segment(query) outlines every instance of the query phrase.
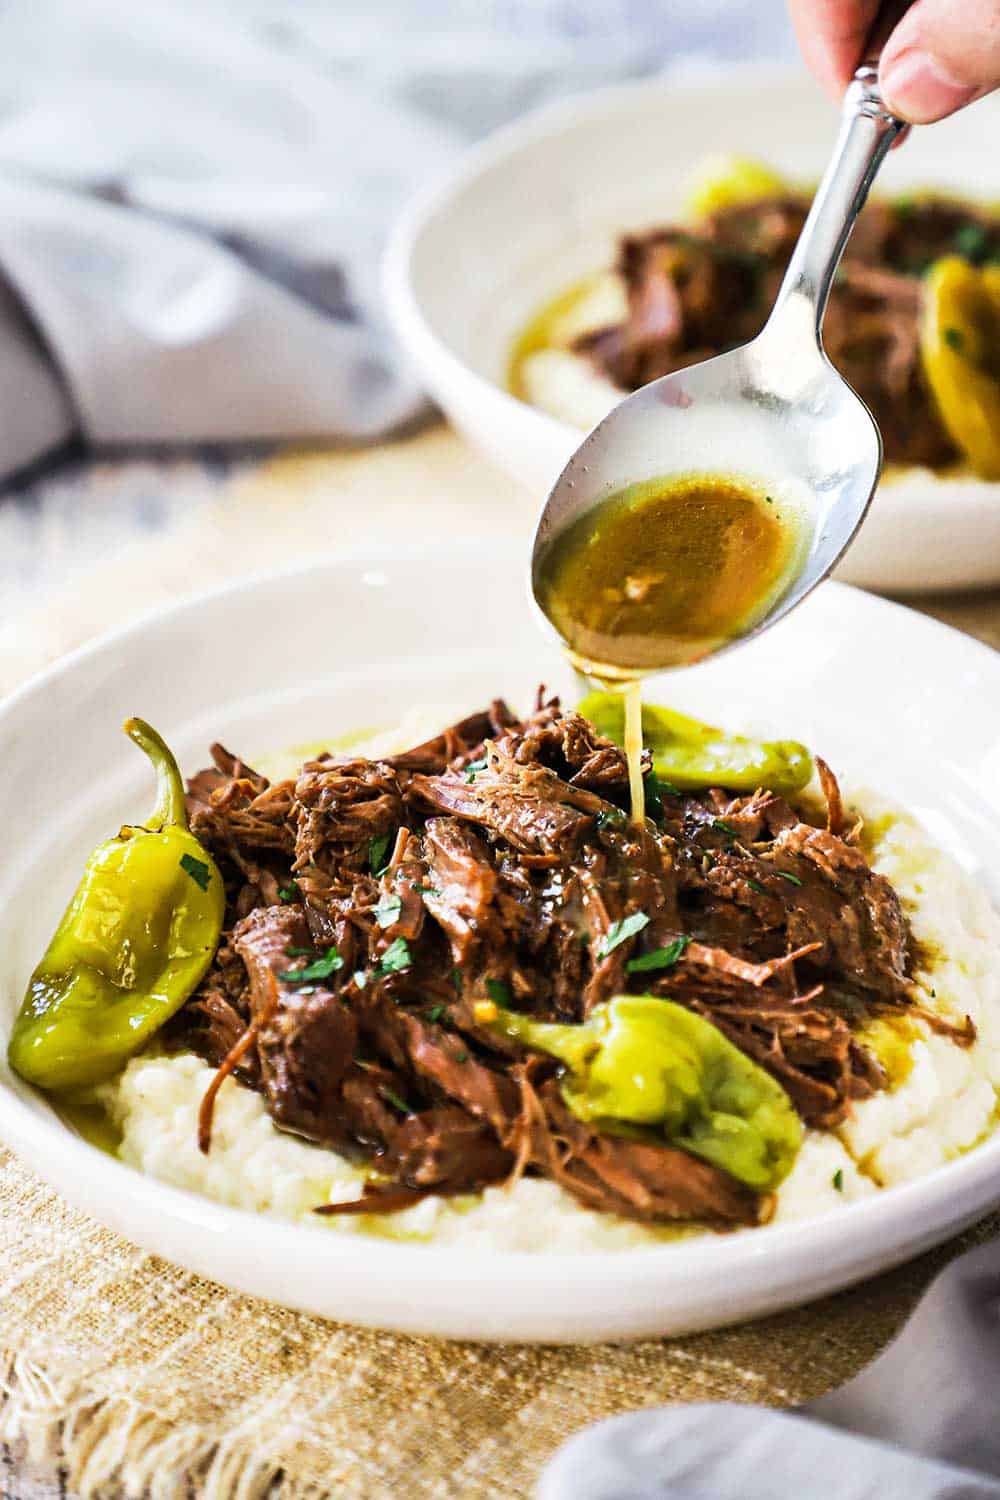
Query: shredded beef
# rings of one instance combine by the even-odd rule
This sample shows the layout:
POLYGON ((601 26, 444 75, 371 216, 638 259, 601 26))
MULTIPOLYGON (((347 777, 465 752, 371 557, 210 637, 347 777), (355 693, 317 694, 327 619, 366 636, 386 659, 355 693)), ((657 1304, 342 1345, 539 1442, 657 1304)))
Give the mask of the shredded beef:
MULTIPOLYGON (((729 207, 703 220, 696 229, 664 228, 622 238, 617 265, 627 290, 628 312, 625 322, 584 335, 576 344, 619 386, 629 390, 748 341, 759 332, 771 308, 809 207, 803 198, 787 195, 729 207)), ((918 340, 922 300, 921 276, 935 258, 956 253, 978 264, 1000 258, 1000 220, 967 204, 931 199, 869 203, 862 213, 833 286, 824 325, 824 345, 834 365, 875 411, 888 460, 941 467, 956 461, 957 453, 939 417, 923 374, 918 340)))
MULTIPOLYGON (((500 700, 411 752, 379 761, 325 755, 275 787, 221 747, 190 786, 193 824, 224 870, 228 902, 226 932, 207 977, 172 1025, 170 1035, 259 1090, 276 1125, 368 1162, 375 1173, 360 1200, 325 1206, 323 1212, 393 1212, 429 1193, 468 1192, 525 1171, 550 1177, 592 1208, 650 1222, 694 1219, 721 1227, 756 1222, 770 1206, 722 1171, 651 1136, 633 1139, 578 1121, 563 1101, 556 1064, 476 1022, 476 1002, 488 998, 540 1018, 579 1023, 600 1003, 623 992, 660 994, 704 1016, 780 1082, 805 1122, 827 1128, 887 1081, 861 1030, 876 1015, 910 1013, 968 1043, 975 1031, 924 1015, 912 998, 908 925, 892 886, 868 866, 830 768, 819 766, 827 814, 803 812, 769 791, 735 797, 718 787, 693 796, 664 791, 657 822, 630 823, 625 757, 584 719, 545 702, 522 724, 500 700), (673 944, 677 952, 670 966, 635 972, 629 960, 673 944), (645 920, 622 940, 622 923, 639 912, 645 920)), ((762 217, 754 233, 779 237, 780 222, 762 217)))

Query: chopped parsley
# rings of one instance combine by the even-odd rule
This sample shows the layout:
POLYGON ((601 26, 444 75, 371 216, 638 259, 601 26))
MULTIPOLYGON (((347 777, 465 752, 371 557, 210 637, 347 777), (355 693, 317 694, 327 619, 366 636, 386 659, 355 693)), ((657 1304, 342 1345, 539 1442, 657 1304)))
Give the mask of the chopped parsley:
POLYGON ((384 1099, 405 1115, 412 1113, 409 1105, 406 1104, 404 1100, 387 1085, 379 1085, 379 1092, 384 1099))
POLYGON ((959 329, 950 325, 943 330, 943 337, 947 346, 956 352, 961 352, 964 348, 965 341, 963 332, 959 329))
POLYGON ((380 928, 385 929, 395 924, 399 919, 402 906, 402 901, 400 895, 384 895, 373 911, 380 928))
POLYGON ((488 762, 486 757, 483 757, 467 764, 464 770, 464 777, 466 782, 471 783, 475 782, 477 773, 486 769, 488 762))
POLYGON ((627 972, 646 972, 666 969, 674 966, 681 957, 692 939, 686 935, 681 935, 665 946, 656 949, 629 961, 626 965, 627 972))
POLYGON ((842 1168, 838 1168, 832 1178, 832 1185, 838 1192, 842 1192, 844 1184, 844 1176, 842 1168))
POLYGON ((402 971, 410 967, 412 961, 409 946, 405 939, 400 937, 396 939, 389 945, 382 957, 379 967, 382 974, 389 974, 402 971))
POLYGON ((469 1061, 469 1055, 467 1051, 462 1051, 455 1054, 455 1061, 461 1065, 469 1061))
POLYGON ((769 496, 765 496, 765 502, 769 505, 773 505, 774 501, 773 502, 773 497, 769 496))
POLYGON ((713 818, 711 826, 714 830, 720 832, 727 838, 731 840, 735 839, 738 831, 730 824, 723 819, 719 818, 713 818))
POLYGON ((372 837, 369 841, 368 848, 369 867, 372 873, 377 875, 382 873, 385 864, 391 836, 389 833, 384 835, 372 837))
POLYGON ((211 871, 208 864, 189 853, 183 853, 180 859, 180 867, 192 878, 202 891, 207 891, 211 876, 211 871))
POLYGON ((463 986, 461 971, 457 967, 452 970, 453 983, 458 994, 461 995, 463 986))
POLYGON ((418 884, 414 884, 413 889, 422 896, 425 895, 439 896, 441 893, 438 888, 428 885, 418 884))
POLYGON ((646 811, 655 823, 661 824, 663 820, 663 808, 661 792, 661 785, 655 769, 651 769, 643 779, 646 811))
POLYGON ((487 991, 493 1001, 500 1006, 509 1007, 512 998, 508 987, 504 982, 493 979, 486 979, 485 986, 487 991))
POLYGON ((279 897, 282 902, 289 903, 300 900, 300 891, 297 882, 292 881, 289 885, 279 888, 278 893, 279 897))
POLYGON ((799 877, 790 872, 779 870, 774 870, 775 874, 789 883, 797 887, 801 887, 803 883, 799 877))
POLYGON ((766 888, 761 884, 753 879, 747 878, 746 884, 750 889, 759 894, 764 896, 768 895, 766 888))
POLYGON ((313 955, 316 951, 315 947, 311 946, 291 946, 285 949, 286 956, 291 957, 300 957, 313 955))
POLYGON ((428 1013, 428 1020, 432 1023, 436 1023, 444 1013, 446 1008, 443 1003, 436 1003, 428 1013))
POLYGON ((954 234, 952 243, 957 254, 973 262, 978 262, 987 254, 990 244, 990 235, 985 227, 976 223, 967 223, 960 226, 954 234))
POLYGON ((303 967, 278 973, 277 977, 283 982, 297 984, 314 980, 324 980, 343 967, 344 960, 339 954, 336 945, 331 945, 321 957, 303 967))
POLYGON ((625 814, 619 809, 613 807, 608 809, 602 809, 596 814, 595 821, 596 826, 600 831, 608 827, 617 827, 625 822, 625 814))
POLYGON ((602 958, 607 956, 619 946, 635 935, 648 925, 650 919, 645 912, 637 911, 611 925, 598 951, 598 957, 602 958))

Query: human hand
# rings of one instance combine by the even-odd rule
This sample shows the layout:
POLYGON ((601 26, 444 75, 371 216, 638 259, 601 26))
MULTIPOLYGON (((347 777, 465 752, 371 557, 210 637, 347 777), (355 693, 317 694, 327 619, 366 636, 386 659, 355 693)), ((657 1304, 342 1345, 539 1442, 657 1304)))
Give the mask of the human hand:
MULTIPOLYGON (((929 123, 943 118, 1000 86, 1000 0, 916 0, 893 31, 882 52, 879 73, 882 97, 892 112, 913 123, 929 123)), ((839 97, 861 59, 863 48, 880 7, 879 0, 788 0, 803 57, 822 85, 839 97)))

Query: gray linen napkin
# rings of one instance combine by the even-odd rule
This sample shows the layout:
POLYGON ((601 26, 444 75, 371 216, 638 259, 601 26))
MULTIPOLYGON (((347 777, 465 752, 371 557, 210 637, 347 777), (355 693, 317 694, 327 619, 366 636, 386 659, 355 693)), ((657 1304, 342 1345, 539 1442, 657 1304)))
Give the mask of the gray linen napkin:
POLYGON ((789 1500, 793 1497, 822 1496, 824 1500, 968 1500, 1000 1496, 1000 1246, 993 1243, 967 1253, 940 1272, 895 1340, 868 1368, 844 1387, 794 1413, 725 1404, 670 1407, 635 1413, 595 1425, 569 1441, 544 1470, 537 1500, 728 1500, 789 1500))

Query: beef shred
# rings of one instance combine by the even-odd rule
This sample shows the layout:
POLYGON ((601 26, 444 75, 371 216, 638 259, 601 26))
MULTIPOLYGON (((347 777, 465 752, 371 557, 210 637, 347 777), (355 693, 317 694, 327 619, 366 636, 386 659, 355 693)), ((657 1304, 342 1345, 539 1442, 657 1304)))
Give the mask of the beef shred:
POLYGON ((694 796, 663 791, 661 820, 636 827, 628 820, 628 774, 622 751, 553 699, 522 723, 500 701, 410 752, 381 760, 323 756, 274 786, 218 745, 210 768, 190 782, 191 826, 217 859, 227 884, 227 926, 211 970, 172 1025, 172 1039, 258 1089, 276 1126, 370 1164, 374 1173, 361 1200, 322 1211, 392 1211, 430 1194, 469 1192, 525 1172, 552 1177, 587 1206, 650 1222, 694 1220, 720 1227, 758 1222, 770 1206, 726 1173, 658 1140, 605 1133, 573 1117, 563 1101, 556 1064, 476 1023, 476 1002, 490 998, 541 1019, 576 1022, 617 993, 661 994, 707 1018, 782 1084, 806 1124, 830 1127, 887 1079, 857 1033, 868 1018, 915 1010, 908 974, 910 938, 898 898, 847 833, 833 773, 822 767, 830 816, 806 819, 785 800, 765 791, 735 798, 719 787, 694 796), (629 960, 671 944, 680 954, 668 968, 629 972, 629 960), (639 911, 648 919, 639 932, 614 946, 605 942, 615 925, 639 911))
MULTIPOLYGON (((708 217, 695 229, 670 227, 622 238, 617 266, 627 289, 628 315, 623 323, 585 334, 575 345, 621 388, 633 390, 654 379, 744 343, 758 334, 770 310, 808 210, 807 200, 791 194, 733 206, 708 217)), ((833 364, 871 407, 881 428, 887 460, 943 468, 959 456, 939 417, 922 371, 919 343, 923 272, 939 257, 955 253, 978 264, 1000 258, 1000 220, 968 205, 930 197, 867 204, 847 248, 832 290, 823 330, 824 344, 833 364)))

